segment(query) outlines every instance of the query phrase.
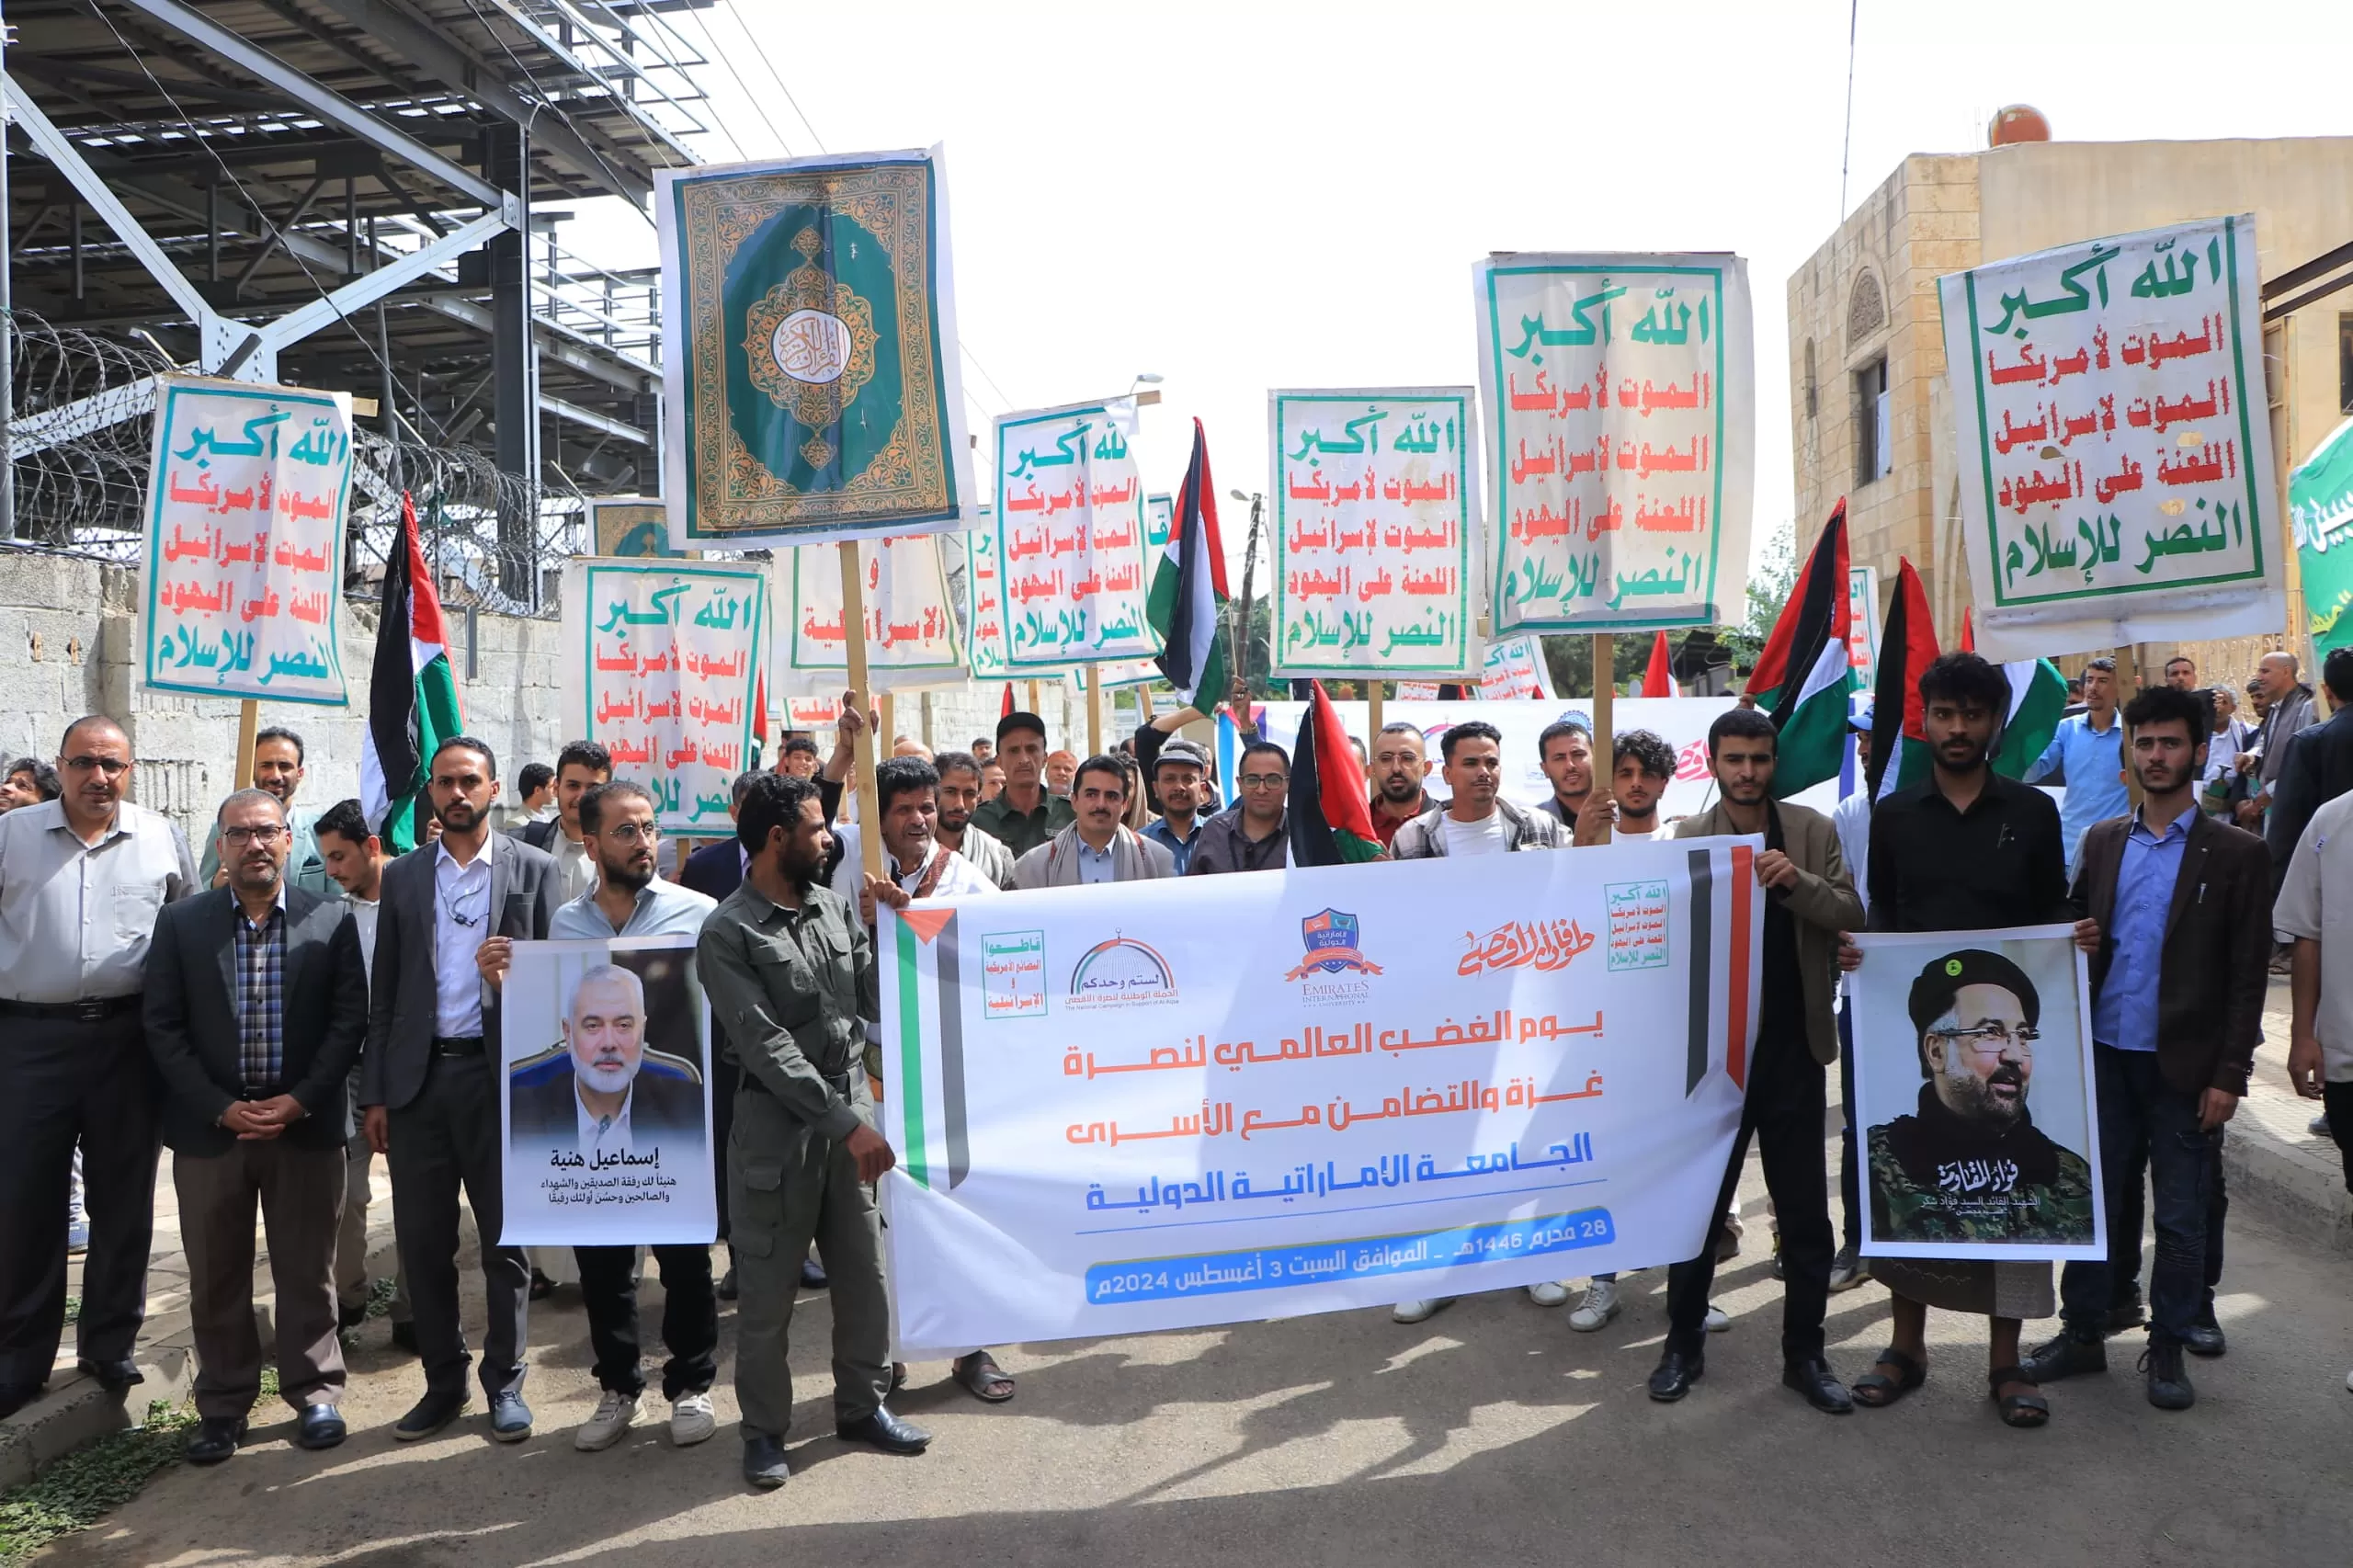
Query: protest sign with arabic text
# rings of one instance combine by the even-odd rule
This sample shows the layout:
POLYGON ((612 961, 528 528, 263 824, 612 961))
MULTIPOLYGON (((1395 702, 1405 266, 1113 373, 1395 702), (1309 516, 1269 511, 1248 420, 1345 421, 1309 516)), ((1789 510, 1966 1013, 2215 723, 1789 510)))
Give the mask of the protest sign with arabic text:
POLYGON ((1479 860, 1443 859, 1167 881, 1147 901, 1106 885, 917 903, 881 923, 881 1046, 892 1091, 880 1118, 900 1160, 886 1184, 895 1338, 903 1359, 995 1344, 1186 1327, 1389 1303, 1677 1262, 1701 1247, 1740 1112, 1758 1006, 1762 904, 1751 839, 1717 838, 1479 860))
POLYGON ((1998 662, 2140 643, 2276 632, 2285 622, 2276 494, 2263 369, 2258 267, 2251 216, 2190 222, 2034 253, 1940 278, 1938 287, 1952 403, 1956 412, 1962 543, 1974 596, 1978 651, 1998 662))
POLYGON ((191 694, 338 706, 347 703, 339 640, 344 528, 352 472, 350 395, 169 375, 158 379, 145 530, 146 602, 143 620, 142 682, 148 688, 191 694))
POLYGON ((1705 626, 1739 619, 1745 584, 1754 462, 1753 358, 1746 262, 1733 255, 1520 255, 1495 256, 1474 267, 1481 384, 1493 511, 1491 620, 1494 633, 1705 626))
POLYGON ((564 734, 592 738, 611 753, 615 778, 642 784, 653 796, 663 830, 719 836, 733 832, 728 810, 734 776, 750 767, 756 682, 768 642, 767 572, 765 565, 608 561, 578 557, 564 565, 562 608, 564 641, 574 654, 564 662, 564 734))
POLYGON ((1277 676, 1346 676, 1373 671, 1462 676, 1476 666, 1476 468, 1472 454, 1475 415, 1472 391, 1466 388, 1278 391, 1269 394, 1276 558, 1272 660, 1277 676))
MULTIPOLYGON (((962 680, 965 674, 962 640, 951 600, 942 551, 958 546, 952 536, 915 535, 858 541, 869 668, 875 689, 962 680)), ((789 666, 797 671, 848 672, 839 555, 835 548, 811 547, 790 551, 789 666)))
POLYGON ((2353 644, 2353 623, 2345 619, 2353 605, 2353 420, 2339 426, 2289 478, 2289 499, 2301 567, 2302 608, 2316 665, 2333 649, 2353 644))
POLYGON ((1132 446, 1137 423, 1133 400, 1118 399, 1000 417, 995 430, 997 523, 1009 666, 1017 672, 1149 657, 1159 651, 1147 615, 1146 503, 1132 446))

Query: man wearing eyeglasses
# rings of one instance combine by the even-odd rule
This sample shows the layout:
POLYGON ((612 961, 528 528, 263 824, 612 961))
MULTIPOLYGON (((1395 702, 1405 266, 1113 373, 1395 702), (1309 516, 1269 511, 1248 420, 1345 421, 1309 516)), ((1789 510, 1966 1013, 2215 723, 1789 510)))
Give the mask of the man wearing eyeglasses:
POLYGON ((287 884, 293 843, 281 797, 258 788, 233 792, 217 812, 215 835, 229 881, 165 913, 155 926, 143 1009, 149 1045, 166 1088, 163 1136, 175 1153, 173 1171, 189 1274, 190 1312, 199 1369, 194 1394, 199 1423, 183 1450, 189 1462, 212 1465, 235 1455, 260 1392, 264 1354, 253 1314, 256 1208, 267 1228, 279 1396, 298 1413, 297 1446, 318 1450, 340 1445, 347 1430, 337 1409, 347 1382, 333 1278, 351 1121, 348 1079, 367 1026, 367 972, 355 926, 340 903, 287 884))
POLYGON ((1997 952, 1972 948, 1937 957, 1915 979, 1908 998, 1923 1080, 1915 1112, 1867 1130, 1876 1236, 1893 1242, 2071 1241, 2092 1235, 2094 1194, 2088 1163, 2034 1127, 2028 1103, 2041 1005, 2037 988, 2016 964, 1997 952))
POLYGON ((140 1010, 145 964, 159 911, 197 887, 194 863, 183 834, 166 817, 125 800, 134 769, 129 738, 113 719, 89 715, 66 729, 57 763, 64 794, 0 814, 0 1417, 30 1403, 47 1381, 63 1331, 69 1185, 75 1141, 83 1145, 89 1231, 77 1327, 79 1368, 114 1392, 142 1380, 131 1356, 144 1312, 159 1119, 140 1010))
MULTIPOLYGON (((641 785, 624 780, 594 785, 580 796, 577 812, 583 839, 595 863, 593 889, 557 909, 548 930, 552 939, 608 939, 619 937, 698 936, 716 900, 655 875, 660 836, 652 797, 641 785)), ((575 1435, 575 1449, 594 1452, 617 1443, 636 1420, 643 1392, 634 1246, 574 1246, 601 1393, 598 1408, 575 1435)), ((663 1339, 670 1356, 662 1376, 673 1444, 681 1447, 701 1442, 716 1430, 710 1390, 714 1381, 718 1322, 710 1246, 698 1244, 652 1246, 664 1288, 663 1339)), ((631 1116, 633 1083, 614 1119, 631 1116)), ((707 1074, 711 1042, 700 1040, 702 1067, 707 1074)), ((566 1118, 585 1119, 585 1112, 565 1108, 566 1118)), ((569 1089, 574 1074, 561 1074, 569 1089)))
POLYGON ((1282 869, 1287 859, 1286 804, 1290 776, 1288 753, 1275 742, 1255 741, 1245 748, 1237 768, 1238 804, 1212 817, 1199 830, 1185 875, 1205 875, 1282 869))

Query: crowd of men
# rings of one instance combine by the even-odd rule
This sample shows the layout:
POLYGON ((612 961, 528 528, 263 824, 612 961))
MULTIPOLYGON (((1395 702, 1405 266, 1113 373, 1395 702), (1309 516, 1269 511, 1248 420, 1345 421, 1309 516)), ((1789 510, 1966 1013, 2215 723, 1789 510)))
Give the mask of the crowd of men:
MULTIPOLYGON (((1151 720, 1112 754, 1051 752, 1042 719, 1015 711, 962 751, 892 740, 870 821, 841 823, 856 748, 881 742, 876 717, 845 702, 833 757, 798 733, 732 790, 735 838, 702 846, 665 876, 654 799, 585 740, 520 771, 510 804, 490 744, 457 735, 432 755, 417 849, 394 858, 355 800, 308 809, 301 737, 267 729, 196 854, 171 820, 130 800, 136 764, 123 727, 96 715, 67 728, 54 765, 19 758, 0 783, 0 1003, 14 1092, 0 1103, 0 1414, 37 1397, 63 1337, 68 1251, 84 1251, 77 1362, 110 1390, 135 1384, 159 1147, 171 1148, 199 1360, 192 1461, 235 1454, 272 1361, 303 1448, 342 1442, 343 1335, 366 1315, 372 1157, 387 1159, 398 1265, 392 1336, 420 1359, 424 1392, 392 1431, 404 1441, 443 1431, 483 1392, 494 1439, 525 1438, 529 1303, 575 1283, 587 1314, 600 1401, 574 1446, 610 1448, 638 1421, 645 1392, 634 1246, 525 1250, 502 1244, 500 990, 517 940, 688 936, 712 1012, 713 1147, 724 1274, 706 1245, 653 1247, 664 1290, 662 1392, 677 1445, 711 1437, 720 1301, 735 1301, 744 1476, 763 1489, 784 1484, 792 1389, 786 1346, 800 1291, 832 1290, 835 1425, 841 1437, 910 1455, 930 1439, 896 1413, 876 1186, 895 1157, 874 1123, 882 1081, 872 926, 879 903, 1281 869, 1292 758, 1235 704, 1240 756, 1226 804, 1189 709, 1151 720), (487 1311, 477 1363, 459 1312, 460 1200, 473 1214, 487 1311), (268 1232, 277 1346, 259 1345, 252 1306, 256 1211, 268 1232), (863 872, 865 832, 879 835, 883 876, 863 872)), ((1892 1405, 1927 1380, 1929 1306, 1987 1320, 1987 1394, 2009 1426, 2048 1421, 2047 1383, 2105 1369, 2110 1336, 2146 1323, 2140 1369, 2152 1404, 2181 1410, 2196 1397, 2184 1357, 2225 1354, 2213 1301, 2223 1265, 2222 1131, 2246 1090, 2271 968, 2290 975, 2294 1089, 2324 1103, 2353 1189, 2353 988, 2325 986, 2329 945, 2353 945, 2353 650, 2324 670, 2337 716, 2319 724, 2290 655, 2271 653, 2248 690, 2253 725, 2184 658, 2126 701, 2107 659, 2083 672, 2082 703, 2018 783, 1995 768, 2009 698, 2005 675, 1971 653, 1941 657, 1920 678, 1930 778, 1874 801, 1859 788, 1827 815, 1775 797, 1776 728, 1745 705, 1720 714, 1707 735, 1714 804, 1664 821, 1674 751, 1642 729, 1611 735, 1606 776, 1589 728, 1564 718, 1538 742, 1551 798, 1529 808, 1505 795, 1503 735, 1473 719, 1439 736, 1391 723, 1358 748, 1384 859, 1574 850, 1642 838, 1756 835, 1765 953, 1755 1065, 1706 1245, 1667 1272, 1667 1335, 1648 1392, 1680 1401, 1704 1375, 1714 1269, 1741 1244, 1733 1197, 1753 1137, 1772 1205, 1784 1384, 1826 1414, 1892 1405), (2027 1114, 2037 998, 1999 955, 1969 953, 1912 990, 1924 1080, 1917 1113, 1843 1138, 1836 1227, 1821 1139, 1832 1068, 1852 1104, 1852 1019, 1841 977, 1868 961, 1853 933, 1988 930, 2058 920, 2089 954, 2108 1258, 2051 1266, 1859 1256, 1861 1204, 1893 1204, 1955 1139, 2007 1138, 2051 1205, 2096 1201, 2027 1114), (1826 1299, 1872 1278, 1891 1293, 1890 1343, 1850 1384, 1825 1359, 1826 1299), (2029 1351, 2022 1322, 2057 1313, 2060 1335, 2029 1351), (2157 1239, 2141 1295, 2143 1218, 2157 1239), (2032 781, 2064 780, 2063 810, 2032 781)), ((987 1347, 955 1361, 954 1381, 990 1403, 1016 1393, 987 1347)), ((1613 1278, 1590 1279, 1570 1325, 1597 1333, 1622 1311, 1613 1278)), ((599 1134, 633 1112, 582 1078, 568 1112, 599 1134)), ((1399 1302, 1399 1323, 1425 1321, 1446 1301, 1399 1302)), ((1540 1306, 1569 1301, 1566 1279, 1529 1290, 1540 1306)))

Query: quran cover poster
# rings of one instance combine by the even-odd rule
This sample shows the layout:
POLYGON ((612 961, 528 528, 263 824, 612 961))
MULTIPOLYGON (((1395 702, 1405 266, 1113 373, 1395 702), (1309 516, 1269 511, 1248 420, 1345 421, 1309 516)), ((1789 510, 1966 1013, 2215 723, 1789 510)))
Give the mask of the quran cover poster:
POLYGON ((656 202, 663 269, 665 382, 665 493, 675 547, 778 547, 969 528, 978 518, 961 394, 941 149, 782 160, 658 172, 656 202))
POLYGON ((1865 1256, 2004 1261, 2103 1259, 2107 1256, 2086 964, 2068 926, 1857 937, 1865 960, 1847 976, 1854 1010, 1855 1109, 1865 1211, 1860 1250, 1865 1256))

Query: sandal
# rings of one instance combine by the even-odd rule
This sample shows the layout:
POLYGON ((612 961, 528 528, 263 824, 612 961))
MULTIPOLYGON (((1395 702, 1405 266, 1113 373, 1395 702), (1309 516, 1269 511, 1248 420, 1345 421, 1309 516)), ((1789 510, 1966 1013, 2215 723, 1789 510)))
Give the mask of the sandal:
POLYGON ((1850 1390, 1856 1403, 1872 1408, 1885 1408, 1923 1385, 1927 1378, 1924 1364, 1891 1346, 1876 1357, 1874 1370, 1855 1380, 1850 1390), (1892 1380, 1875 1369, 1879 1366, 1893 1367, 1899 1378, 1892 1380))
POLYGON ((1016 1392, 1015 1381, 1003 1371, 987 1350, 982 1348, 959 1358, 953 1364, 953 1378, 978 1400, 993 1403, 1008 1402, 1016 1392))
POLYGON ((2005 1425, 2018 1428, 2040 1427, 2047 1423, 2051 1415, 2049 1403, 2039 1394, 2015 1394, 2004 1396, 2000 1391, 2005 1384, 2021 1383, 2039 1388, 2038 1381, 2028 1369, 2015 1366, 1992 1369, 1988 1374, 1991 1396, 1997 1404, 2001 1419, 2005 1425))

